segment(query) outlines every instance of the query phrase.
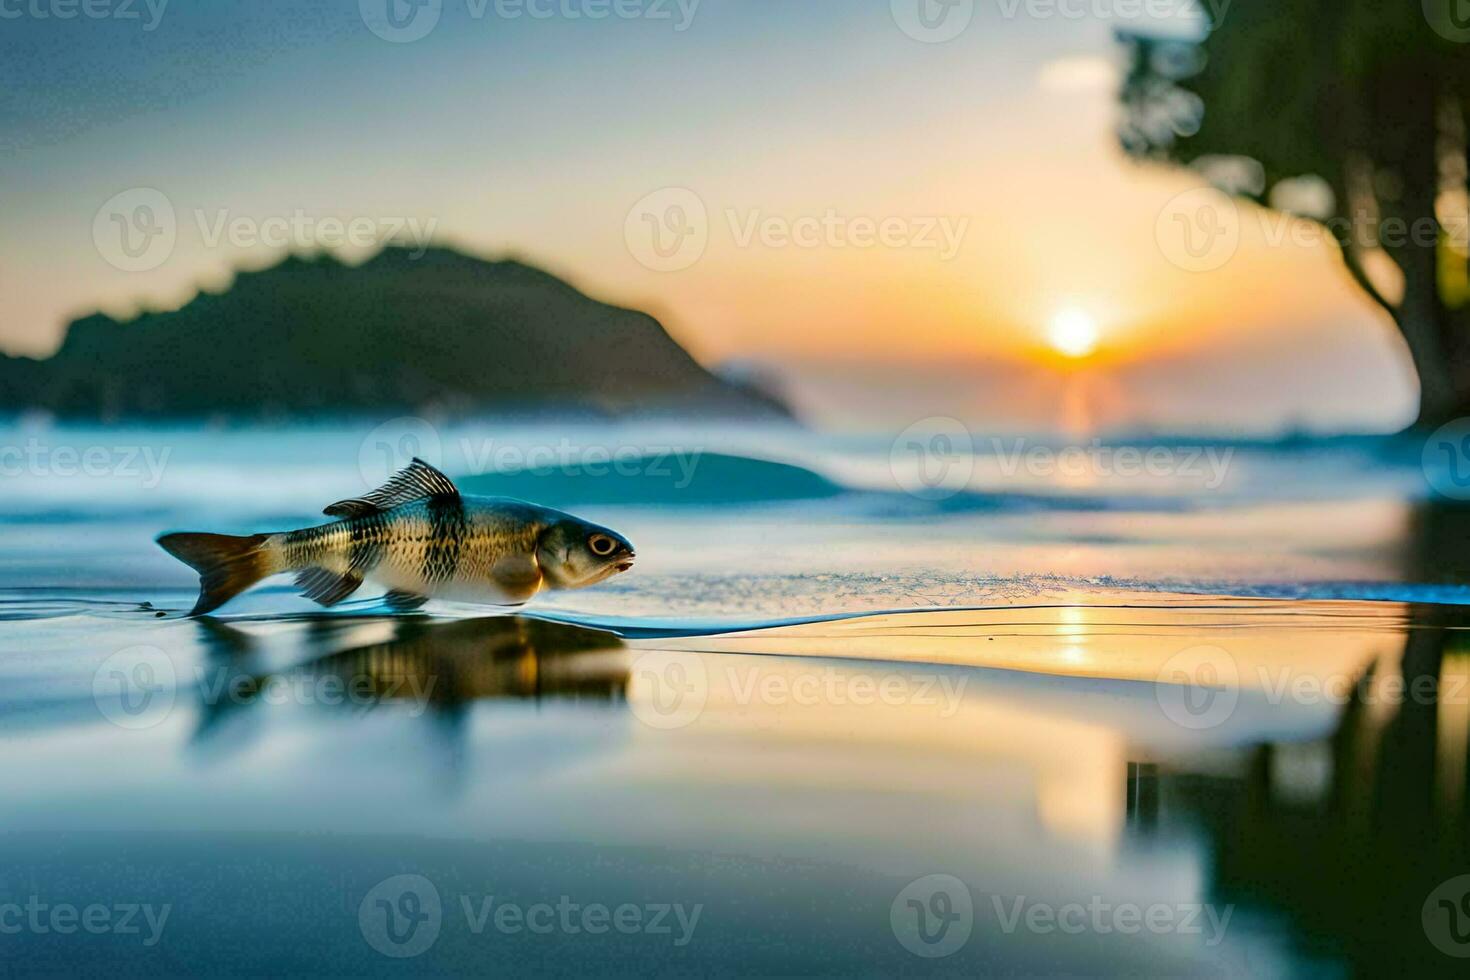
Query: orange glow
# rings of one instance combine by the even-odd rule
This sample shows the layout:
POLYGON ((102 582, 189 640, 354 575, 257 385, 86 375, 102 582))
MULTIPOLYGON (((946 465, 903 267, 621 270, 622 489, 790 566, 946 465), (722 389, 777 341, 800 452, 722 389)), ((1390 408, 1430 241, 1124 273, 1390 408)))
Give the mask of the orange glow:
POLYGON ((1047 340, 1053 349, 1067 357, 1080 359, 1092 354, 1099 344, 1100 330, 1096 319, 1084 311, 1076 308, 1068 308, 1055 315, 1047 327, 1047 340))

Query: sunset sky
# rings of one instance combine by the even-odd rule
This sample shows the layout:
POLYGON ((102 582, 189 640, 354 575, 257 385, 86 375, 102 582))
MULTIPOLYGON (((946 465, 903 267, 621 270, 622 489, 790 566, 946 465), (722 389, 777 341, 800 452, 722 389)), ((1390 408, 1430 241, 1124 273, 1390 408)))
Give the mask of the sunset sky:
MULTIPOLYGON (((488 256, 514 254, 564 276, 597 297, 651 310, 706 364, 747 358, 778 369, 802 410, 821 425, 896 427, 935 412, 994 427, 1119 426, 1266 432, 1295 427, 1388 430, 1411 420, 1416 386, 1393 327, 1347 283, 1331 246, 1310 242, 1264 211, 1241 210, 1238 249, 1212 269, 1194 272, 1167 239, 1171 200, 1201 183, 1190 175, 1128 163, 1114 144, 1115 28, 1146 26, 1109 13, 1129 4, 1049 5, 1010 0, 975 0, 957 36, 932 44, 906 34, 906 0, 854 2, 600 0, 427 0, 437 21, 417 40, 387 41, 370 29, 375 0, 331 0, 306 9, 274 0, 186 5, 176 0, 157 17, 140 1, 140 18, 0 19, 0 175, 6 220, 0 226, 0 350, 45 356, 73 315, 173 306, 242 265, 267 265, 282 249, 248 242, 250 232, 300 213, 308 248, 324 234, 323 217, 407 227, 488 256), (134 187, 160 191, 174 212, 175 243, 154 268, 125 272, 96 240, 99 208, 134 187), (704 250, 663 272, 636 207, 692 200, 704 250), (587 16, 611 7, 643 16, 587 16)), ((1186 15, 1165 28, 1190 30, 1186 15)))

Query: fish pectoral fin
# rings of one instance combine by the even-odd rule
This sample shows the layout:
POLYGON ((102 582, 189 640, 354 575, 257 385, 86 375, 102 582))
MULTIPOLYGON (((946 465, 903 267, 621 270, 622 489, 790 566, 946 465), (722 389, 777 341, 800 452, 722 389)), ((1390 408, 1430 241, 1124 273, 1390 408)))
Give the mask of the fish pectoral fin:
POLYGON ((459 497, 459 491, 450 478, 436 468, 415 456, 411 463, 388 480, 385 484, 365 495, 336 502, 323 509, 327 516, 347 518, 356 517, 391 509, 408 502, 433 497, 459 497))
POLYGON ((429 597, 421 594, 395 589, 387 592, 383 598, 384 603, 392 610, 400 612, 407 612, 417 610, 427 602, 429 597))
POLYGON ((522 605, 541 588, 543 577, 535 556, 502 557, 492 568, 492 580, 500 595, 497 605, 522 605))
POLYGON ((363 577, 355 572, 336 572, 320 567, 311 567, 296 573, 295 582, 302 590, 302 595, 324 606, 332 606, 346 598, 359 588, 363 582, 363 577))

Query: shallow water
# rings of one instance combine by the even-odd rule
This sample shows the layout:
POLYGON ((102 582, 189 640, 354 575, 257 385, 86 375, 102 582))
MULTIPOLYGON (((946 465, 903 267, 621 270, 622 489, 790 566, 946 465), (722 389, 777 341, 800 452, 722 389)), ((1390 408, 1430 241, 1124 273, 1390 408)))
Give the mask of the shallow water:
POLYGON ((388 616, 371 595, 323 613, 273 583, 199 621, 179 618, 193 599, 191 577, 150 545, 159 529, 278 526, 361 488, 354 432, 169 434, 173 455, 156 487, 42 475, 10 481, 0 586, 1 965, 18 973, 451 973, 1127 973, 1227 976, 1453 971, 1470 945, 1465 883, 1470 674, 1453 514, 1427 507, 1414 455, 1380 447, 1257 449, 1223 500, 1157 481, 1082 490, 976 472, 987 506, 918 498, 857 476, 886 468, 887 447, 772 435, 765 456, 812 467, 844 489, 820 500, 578 507, 636 540, 640 566, 601 589, 551 595, 514 617, 438 602, 418 616, 388 616))

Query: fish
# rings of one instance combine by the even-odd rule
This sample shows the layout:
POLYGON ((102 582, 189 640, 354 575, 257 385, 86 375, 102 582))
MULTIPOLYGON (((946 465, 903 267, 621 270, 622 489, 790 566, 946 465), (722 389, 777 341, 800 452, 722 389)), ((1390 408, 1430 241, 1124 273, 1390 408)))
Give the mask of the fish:
POLYGON ((295 530, 239 536, 201 532, 171 532, 157 537, 160 547, 199 573, 200 593, 188 616, 206 615, 262 580, 280 573, 293 572, 303 595, 327 608, 345 600, 369 580, 387 590, 384 600, 394 611, 413 611, 433 597, 505 606, 521 606, 541 590, 586 588, 632 568, 636 555, 632 542, 617 532, 563 512, 514 498, 463 496, 450 478, 430 464, 415 456, 410 464, 372 492, 333 503, 323 510, 334 522, 295 530))

